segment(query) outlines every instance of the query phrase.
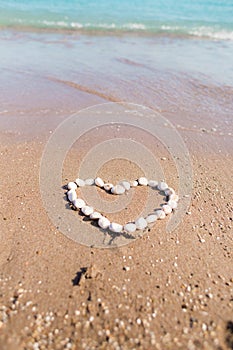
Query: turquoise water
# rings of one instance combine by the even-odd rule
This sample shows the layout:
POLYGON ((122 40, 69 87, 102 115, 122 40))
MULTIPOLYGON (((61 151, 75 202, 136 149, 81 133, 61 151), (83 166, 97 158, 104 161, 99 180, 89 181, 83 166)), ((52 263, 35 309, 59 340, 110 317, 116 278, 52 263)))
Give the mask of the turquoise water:
POLYGON ((169 34, 179 36, 187 36, 202 37, 221 40, 233 40, 233 0, 142 0, 67 0, 48 1, 44 0, 18 0, 4 1, 0 0, 0 27, 6 27, 36 29, 54 29, 80 31, 96 33, 109 32, 107 33, 129 32, 157 34, 169 34))

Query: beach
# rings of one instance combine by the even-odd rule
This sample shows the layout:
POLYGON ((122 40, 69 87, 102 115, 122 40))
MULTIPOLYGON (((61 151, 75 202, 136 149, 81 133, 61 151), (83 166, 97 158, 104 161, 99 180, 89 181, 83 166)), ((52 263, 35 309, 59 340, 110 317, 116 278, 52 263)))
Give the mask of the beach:
MULTIPOLYGON (((0 263, 1 267, 0 302, 0 346, 1 350, 30 349, 200 349, 233 349, 232 289, 233 285, 232 252, 232 204, 233 135, 232 112, 233 73, 231 59, 233 44, 228 41, 181 37, 170 35, 136 35, 131 33, 91 35, 86 33, 51 32, 4 29, 0 32, 1 68, 0 120, 1 168, 1 234, 0 263), (192 165, 192 192, 190 196, 190 206, 184 214, 182 222, 169 234, 166 230, 166 220, 159 221, 139 238, 122 247, 114 246, 104 249, 85 246, 69 239, 51 222, 42 200, 40 190, 40 165, 45 146, 57 127, 71 115, 85 108, 108 102, 128 102, 143 105, 159 113, 173 125, 181 136, 188 150, 192 165)), ((158 158, 170 183, 177 187, 178 178, 173 159, 161 144, 149 139, 139 130, 110 129, 106 127, 88 131, 66 156, 61 186, 72 180, 85 154, 102 141, 122 136, 131 138, 148 147, 158 158)), ((99 170, 98 176, 114 181, 130 176, 134 178, 141 175, 139 169, 126 161, 115 159, 99 170)), ((133 213, 140 213, 146 200, 146 192, 140 189, 129 205, 129 210, 111 215, 116 220, 130 219, 133 213)), ((76 212, 71 212, 77 220, 81 220, 76 212)))

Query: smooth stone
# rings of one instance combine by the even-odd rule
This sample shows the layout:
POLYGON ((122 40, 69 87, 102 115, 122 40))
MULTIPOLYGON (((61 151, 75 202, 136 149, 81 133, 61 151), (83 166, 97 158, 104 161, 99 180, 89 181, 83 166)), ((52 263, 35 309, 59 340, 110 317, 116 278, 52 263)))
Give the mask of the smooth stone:
POLYGON ((158 181, 153 180, 149 180, 148 182, 148 186, 152 187, 153 188, 157 187, 158 183, 158 181))
POLYGON ((148 224, 150 223, 154 223, 158 218, 158 216, 154 214, 150 214, 152 215, 148 215, 148 218, 147 216, 146 220, 148 224))
POLYGON ((101 217, 98 221, 98 225, 103 229, 107 229, 109 227, 110 223, 110 222, 107 218, 103 217, 101 217))
POLYGON ((79 198, 75 198, 77 199, 73 200, 73 202, 72 202, 75 208, 80 209, 86 205, 86 204, 83 199, 79 198))
POLYGON ((166 215, 164 211, 159 209, 160 210, 155 211, 155 215, 159 218, 157 219, 163 219, 167 216, 166 215))
POLYGON ((143 186, 147 186, 148 185, 148 181, 147 178, 144 177, 140 177, 138 180, 139 185, 143 186))
POLYGON ((173 200, 169 200, 167 204, 173 209, 176 209, 178 204, 177 203, 177 202, 173 200))
POLYGON ((80 187, 84 187, 85 185, 85 181, 79 178, 78 177, 75 181, 79 188, 80 187))
POLYGON ((124 190, 128 190, 126 191, 130 190, 130 183, 127 181, 122 181, 118 184, 124 187, 126 189, 124 190))
POLYGON ((172 209, 170 205, 165 204, 165 205, 162 206, 162 210, 164 211, 166 215, 171 213, 172 211, 172 209))
POLYGON ((67 193, 68 198, 70 202, 72 202, 77 198, 77 194, 76 194, 75 190, 69 190, 67 193))
POLYGON ((122 232, 123 228, 123 226, 117 223, 112 222, 111 224, 110 222, 109 229, 111 231, 117 233, 122 232))
POLYGON ((90 216, 91 219, 100 219, 102 216, 102 214, 98 212, 96 212, 94 211, 90 216))
POLYGON ((85 180, 85 185, 91 186, 94 185, 95 182, 94 179, 90 178, 85 180))
POLYGON ((178 195, 174 193, 175 194, 171 194, 169 197, 169 200, 172 200, 178 202, 179 200, 179 196, 178 195))
POLYGON ((147 221, 142 217, 138 218, 135 222, 136 228, 140 230, 142 230, 146 228, 147 226, 147 221))
POLYGON ((169 195, 175 194, 175 193, 174 189, 170 188, 169 188, 164 191, 164 192, 166 196, 171 196, 169 195))
POLYGON ((138 185, 138 181, 136 180, 132 181, 130 181, 130 186, 133 187, 137 187, 138 185))
POLYGON ((105 185, 104 183, 104 188, 106 191, 110 191, 113 186, 114 188, 114 185, 110 183, 106 183, 105 185))
POLYGON ((86 205, 87 206, 82 207, 81 210, 84 215, 89 216, 94 212, 94 208, 86 205))
POLYGON ((134 223, 129 223, 125 225, 124 226, 124 230, 129 233, 131 233, 135 232, 137 227, 136 226, 134 223))
POLYGON ((157 188, 161 191, 164 191, 169 188, 168 187, 167 183, 163 182, 159 182, 157 187, 159 187, 157 188))
POLYGON ((120 195, 124 193, 125 193, 125 189, 124 187, 120 185, 115 185, 117 186, 113 186, 111 189, 111 193, 115 194, 120 195))
POLYGON ((104 181, 99 177, 98 176, 95 180, 95 185, 99 187, 104 187, 104 181))
POLYGON ((73 182, 69 182, 67 186, 68 189, 71 190, 76 190, 77 189, 77 185, 73 182))

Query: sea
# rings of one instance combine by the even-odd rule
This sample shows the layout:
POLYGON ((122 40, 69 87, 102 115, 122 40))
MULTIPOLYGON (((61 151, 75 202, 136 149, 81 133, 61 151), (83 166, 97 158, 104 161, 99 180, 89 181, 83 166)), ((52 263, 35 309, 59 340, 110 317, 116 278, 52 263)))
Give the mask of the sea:
POLYGON ((44 29, 63 30, 98 33, 121 33, 130 32, 140 34, 160 35, 164 34, 178 36, 185 36, 207 38, 219 40, 233 40, 233 0, 116 0, 58 0, 54 1, 42 0, 10 0, 6 1, 0 0, 0 27, 5 28, 44 29))

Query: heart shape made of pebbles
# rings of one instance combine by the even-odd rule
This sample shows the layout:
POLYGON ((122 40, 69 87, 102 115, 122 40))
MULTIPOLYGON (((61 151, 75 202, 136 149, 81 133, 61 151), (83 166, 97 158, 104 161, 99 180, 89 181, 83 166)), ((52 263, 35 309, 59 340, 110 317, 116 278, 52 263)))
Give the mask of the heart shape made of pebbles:
POLYGON ((90 178, 85 180, 78 178, 73 182, 69 182, 67 186, 67 197, 73 208, 79 211, 92 220, 98 220, 98 226, 103 229, 116 233, 123 233, 123 232, 132 234, 137 230, 145 230, 149 225, 154 223, 158 219, 163 219, 177 208, 179 198, 175 191, 164 182, 160 182, 153 180, 149 180, 144 177, 140 177, 139 179, 131 181, 122 181, 115 185, 110 183, 106 183, 99 177, 94 179, 90 178), (79 187, 92 186, 94 185, 114 195, 121 195, 130 190, 130 188, 140 186, 148 186, 152 188, 155 188, 164 193, 166 197, 166 202, 161 205, 161 209, 156 209, 153 214, 149 214, 146 218, 140 217, 134 222, 129 222, 124 225, 115 222, 111 222, 99 212, 95 211, 93 207, 87 205, 83 199, 77 197, 76 189, 79 187))

